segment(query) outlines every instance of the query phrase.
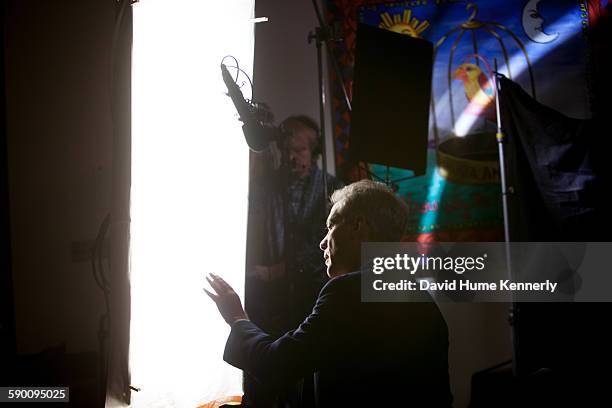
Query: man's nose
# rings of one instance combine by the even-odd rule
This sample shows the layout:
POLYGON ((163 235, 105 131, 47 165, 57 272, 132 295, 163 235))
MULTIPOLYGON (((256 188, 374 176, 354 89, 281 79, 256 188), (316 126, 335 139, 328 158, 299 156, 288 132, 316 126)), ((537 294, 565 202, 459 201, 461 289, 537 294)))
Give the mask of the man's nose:
POLYGON ((319 245, 320 249, 324 252, 327 247, 327 233, 324 238, 321 241, 319 245))

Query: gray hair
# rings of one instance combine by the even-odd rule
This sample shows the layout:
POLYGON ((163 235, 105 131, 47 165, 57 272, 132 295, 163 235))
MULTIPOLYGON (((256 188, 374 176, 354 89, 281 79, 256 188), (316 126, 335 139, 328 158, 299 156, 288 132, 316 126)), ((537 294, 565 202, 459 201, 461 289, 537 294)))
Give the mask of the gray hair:
POLYGON ((385 184, 368 180, 361 180, 334 191, 331 197, 332 205, 338 203, 338 213, 342 218, 353 217, 361 214, 368 223, 372 234, 371 241, 399 241, 404 233, 408 219, 408 207, 405 202, 395 195, 385 184))

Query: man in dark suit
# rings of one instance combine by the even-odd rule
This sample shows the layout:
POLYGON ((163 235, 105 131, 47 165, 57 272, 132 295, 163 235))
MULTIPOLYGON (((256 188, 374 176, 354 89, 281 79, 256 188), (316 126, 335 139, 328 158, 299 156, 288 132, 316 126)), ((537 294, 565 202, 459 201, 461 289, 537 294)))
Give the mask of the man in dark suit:
POLYGON ((333 206, 327 220, 327 233, 320 244, 330 280, 321 291, 312 312, 298 328, 277 338, 268 335, 247 319, 238 296, 224 280, 216 275, 206 277, 215 293, 206 290, 231 328, 224 354, 224 360, 271 386, 278 386, 314 372, 316 399, 318 407, 370 406, 451 407, 452 403, 448 373, 448 334, 446 324, 437 306, 428 298, 422 302, 400 303, 361 303, 360 243, 368 241, 399 241, 407 221, 406 205, 383 184, 363 180, 336 191, 332 196, 333 206))

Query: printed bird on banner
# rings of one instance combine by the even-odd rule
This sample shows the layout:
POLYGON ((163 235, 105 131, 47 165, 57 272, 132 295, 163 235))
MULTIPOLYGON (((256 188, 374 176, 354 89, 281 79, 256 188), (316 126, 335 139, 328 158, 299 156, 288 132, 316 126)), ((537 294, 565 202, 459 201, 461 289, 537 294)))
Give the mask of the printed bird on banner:
POLYGON ((484 114, 487 119, 494 119, 494 102, 495 94, 493 86, 490 80, 490 76, 487 76, 477 64, 471 63, 464 63, 457 68, 453 74, 453 79, 462 81, 466 97, 468 101, 468 105, 465 111, 471 114, 480 116, 484 114))

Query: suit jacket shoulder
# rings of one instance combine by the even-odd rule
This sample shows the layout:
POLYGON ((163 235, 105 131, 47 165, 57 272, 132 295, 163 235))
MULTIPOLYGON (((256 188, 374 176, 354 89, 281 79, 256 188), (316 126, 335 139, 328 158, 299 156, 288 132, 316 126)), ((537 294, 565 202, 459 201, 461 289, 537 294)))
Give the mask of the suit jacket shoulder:
POLYGON ((275 338, 265 333, 250 321, 240 321, 233 324, 225 349, 224 359, 229 363, 248 372, 261 381, 278 384, 300 378, 318 371, 318 387, 321 397, 321 406, 341 406, 354 399, 360 406, 364 401, 381 401, 391 397, 400 389, 409 394, 422 392, 427 395, 428 406, 447 407, 452 400, 448 378, 448 337, 446 325, 435 303, 361 303, 361 274, 357 272, 332 279, 324 286, 311 313, 297 329, 275 338))

